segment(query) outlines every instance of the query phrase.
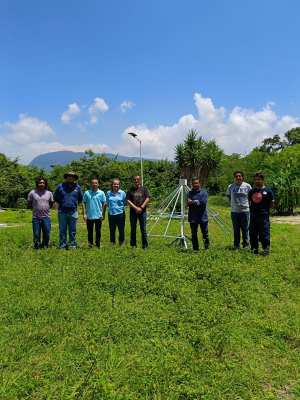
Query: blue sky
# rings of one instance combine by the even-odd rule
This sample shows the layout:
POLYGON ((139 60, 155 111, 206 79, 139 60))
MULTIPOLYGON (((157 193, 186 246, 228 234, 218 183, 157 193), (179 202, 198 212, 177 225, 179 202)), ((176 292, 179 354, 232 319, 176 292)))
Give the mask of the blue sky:
POLYGON ((299 74, 300 69, 299 30, 300 1, 255 0, 131 1, 68 1, 27 1, 1 0, 0 5, 0 48, 1 52, 0 75, 0 151, 11 157, 19 156, 22 162, 26 163, 39 154, 60 150, 82 151, 87 148, 130 156, 139 156, 139 143, 126 133, 134 130, 142 140, 144 156, 156 158, 167 157, 172 160, 174 146, 183 140, 189 129, 195 129, 206 138, 215 137, 227 153, 249 151, 266 137, 283 133, 294 126, 300 125, 299 74))

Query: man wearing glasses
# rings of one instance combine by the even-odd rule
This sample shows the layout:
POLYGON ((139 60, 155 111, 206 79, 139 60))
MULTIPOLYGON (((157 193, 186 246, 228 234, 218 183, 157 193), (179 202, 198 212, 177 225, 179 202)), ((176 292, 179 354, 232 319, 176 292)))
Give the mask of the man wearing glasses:
POLYGON ((146 228, 146 207, 150 200, 150 195, 146 187, 140 185, 141 180, 140 175, 136 174, 133 177, 133 184, 134 186, 128 189, 126 197, 127 202, 130 207, 130 223, 131 227, 130 244, 132 247, 136 247, 136 230, 137 222, 138 220, 141 232, 142 242, 142 248, 147 250, 148 246, 146 228))

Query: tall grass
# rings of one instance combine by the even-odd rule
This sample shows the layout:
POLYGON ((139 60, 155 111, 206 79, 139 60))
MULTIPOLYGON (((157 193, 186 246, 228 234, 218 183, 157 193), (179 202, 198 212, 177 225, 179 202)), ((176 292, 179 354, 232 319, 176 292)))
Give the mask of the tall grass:
MULTIPOLYGON (((0 399, 248 399, 300 399, 300 386, 298 382, 300 337, 300 283, 299 226, 271 225, 271 255, 267 258, 242 251, 232 251, 232 237, 226 237, 215 224, 209 226, 211 248, 209 252, 187 250, 167 246, 171 239, 149 238, 149 250, 129 248, 129 224, 127 219, 126 242, 123 247, 110 245, 107 220, 103 224, 100 250, 88 249, 85 225, 78 226, 79 250, 62 251, 58 249, 58 230, 54 216, 50 249, 33 251, 31 224, 0 230, 1 261, 0 270, 0 310, 1 314, 0 345, 0 399)), ((223 215, 228 217, 228 210, 223 210, 223 215)))

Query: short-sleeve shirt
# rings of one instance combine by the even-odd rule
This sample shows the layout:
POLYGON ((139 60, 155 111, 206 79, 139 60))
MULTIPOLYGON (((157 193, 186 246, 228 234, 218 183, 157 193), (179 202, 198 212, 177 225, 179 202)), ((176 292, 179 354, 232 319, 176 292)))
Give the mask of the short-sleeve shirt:
MULTIPOLYGON (((141 186, 137 188, 133 187, 129 188, 126 195, 126 200, 130 200, 136 207, 141 207, 144 202, 147 198, 150 198, 150 194, 145 186, 141 186)), ((130 213, 135 213, 135 209, 130 208, 130 213)), ((144 208, 142 212, 146 212, 146 208, 144 208)))
POLYGON ((248 198, 250 202, 251 200, 250 208, 250 212, 255 214, 259 214, 268 216, 269 215, 269 211, 270 203, 274 203, 275 199, 274 194, 271 189, 265 187, 261 189, 255 188, 254 188, 249 191, 248 198))
POLYGON ((248 194, 251 189, 251 185, 245 182, 242 182, 239 186, 237 183, 233 183, 228 186, 226 195, 231 205, 231 212, 239 213, 244 212, 249 212, 249 207, 248 194))
POLYGON ((51 192, 47 190, 41 191, 37 190, 39 189, 34 189, 28 194, 28 198, 27 200, 32 202, 33 218, 40 219, 50 218, 50 202, 53 202, 53 196, 51 192))
POLYGON ((127 205, 125 192, 122 190, 120 188, 116 194, 114 194, 111 189, 107 192, 106 197, 106 201, 108 209, 108 213, 111 215, 117 215, 121 214, 125 211, 123 206, 127 205))
POLYGON ((106 200, 104 192, 98 189, 94 194, 92 188, 84 193, 83 202, 86 203, 86 212, 87 218, 92 220, 96 219, 100 219, 102 215, 102 208, 103 202, 104 204, 106 200))

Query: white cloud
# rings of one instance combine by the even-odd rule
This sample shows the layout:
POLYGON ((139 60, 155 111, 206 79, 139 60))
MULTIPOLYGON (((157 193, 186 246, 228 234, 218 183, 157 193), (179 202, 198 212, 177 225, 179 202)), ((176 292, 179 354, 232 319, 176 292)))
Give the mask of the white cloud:
POLYGON ((118 147, 117 152, 122 155, 139 156, 139 143, 127 134, 134 131, 142 141, 143 157, 154 158, 166 158, 173 159, 174 155, 174 147, 183 140, 190 129, 196 130, 199 134, 207 139, 212 137, 217 139, 219 145, 229 154, 234 152, 241 153, 249 152, 256 146, 261 145, 262 140, 277 134, 283 136, 284 132, 296 126, 299 126, 299 118, 294 118, 288 115, 280 117, 271 108, 276 104, 270 101, 263 109, 256 112, 251 109, 244 109, 238 106, 228 113, 224 107, 215 108, 211 99, 202 97, 201 94, 196 93, 194 96, 195 104, 198 110, 198 120, 191 114, 181 117, 178 122, 171 126, 164 126, 160 125, 152 129, 148 129, 146 124, 128 127, 122 134, 124 144, 118 147))
MULTIPOLYGON (((174 155, 173 150, 178 143, 182 142, 190 129, 194 129, 205 138, 215 138, 228 155, 234 152, 243 153, 250 151, 256 146, 260 146, 262 141, 266 138, 278 134, 282 137, 285 132, 294 127, 299 126, 299 118, 295 118, 289 115, 278 116, 273 109, 275 104, 270 102, 260 110, 246 109, 237 106, 230 111, 226 111, 224 107, 216 108, 210 98, 205 98, 196 92, 194 98, 198 113, 197 119, 191 114, 182 116, 179 121, 171 126, 160 125, 150 129, 144 124, 128 127, 122 134, 123 144, 114 148, 110 148, 105 144, 95 143, 87 143, 80 145, 64 145, 58 142, 45 143, 42 138, 56 134, 47 123, 35 117, 29 117, 24 114, 20 114, 20 119, 14 123, 7 122, 0 125, 0 151, 12 158, 20 156, 23 163, 27 163, 40 154, 61 150, 84 151, 90 148, 94 151, 100 153, 104 151, 127 156, 139 156, 139 143, 127 134, 134 131, 142 141, 143 158, 166 158, 173 159, 174 155)), ((99 113, 96 108, 92 108, 91 119, 95 123, 99 113)), ((84 130, 88 122, 76 124, 79 129, 84 130)), ((100 103, 96 98, 94 106, 100 103)), ((114 142, 119 142, 117 136, 114 142)))
POLYGON ((124 101, 120 104, 120 109, 122 113, 124 113, 128 110, 126 109, 132 109, 135 104, 133 102, 129 101, 128 102, 124 101))
POLYGON ((80 107, 75 103, 71 104, 69 104, 69 106, 68 110, 63 113, 61 119, 61 121, 65 124, 69 124, 72 118, 76 117, 81 111, 80 107))
POLYGON ((6 140, 20 143, 24 143, 32 141, 32 140, 36 140, 42 137, 48 136, 49 134, 54 135, 55 133, 49 125, 45 121, 41 121, 35 117, 29 117, 25 114, 19 114, 19 120, 15 123, 5 122, 4 126, 8 128, 10 132, 5 136, 6 140))
POLYGON ((94 116, 91 116, 90 120, 90 124, 92 125, 97 123, 98 121, 98 117, 94 116))
POLYGON ((98 121, 97 115, 101 114, 99 113, 108 111, 109 107, 105 102, 104 99, 98 97, 94 99, 94 103, 90 106, 88 110, 90 115, 91 115, 90 123, 92 124, 96 124, 98 121))

